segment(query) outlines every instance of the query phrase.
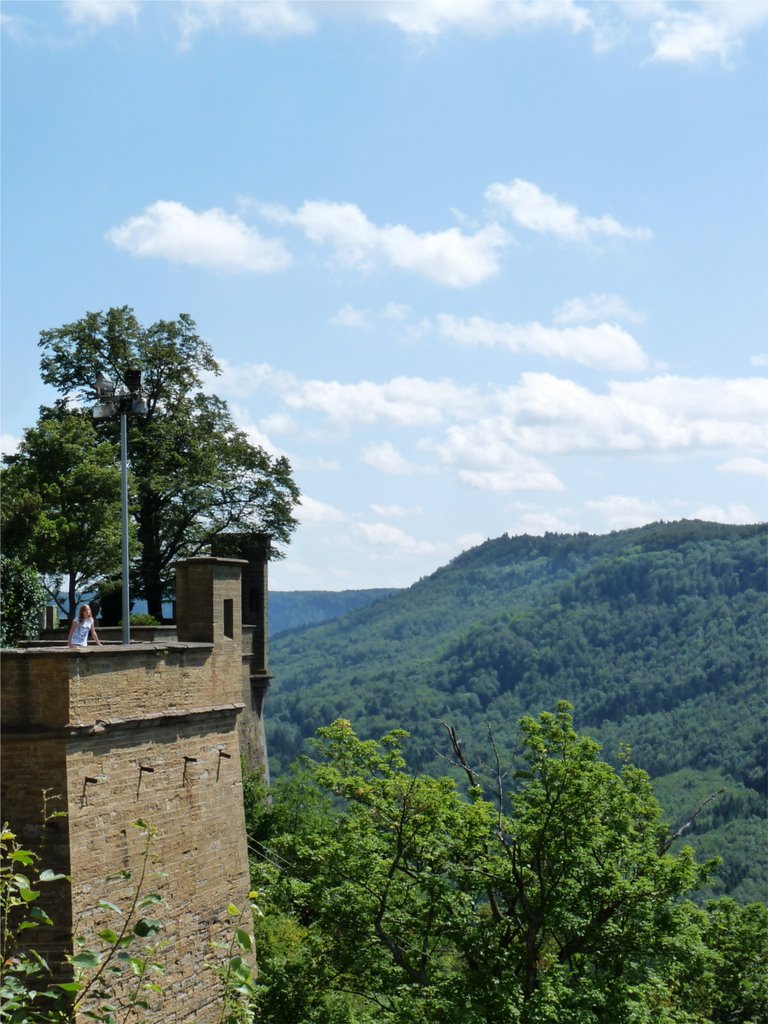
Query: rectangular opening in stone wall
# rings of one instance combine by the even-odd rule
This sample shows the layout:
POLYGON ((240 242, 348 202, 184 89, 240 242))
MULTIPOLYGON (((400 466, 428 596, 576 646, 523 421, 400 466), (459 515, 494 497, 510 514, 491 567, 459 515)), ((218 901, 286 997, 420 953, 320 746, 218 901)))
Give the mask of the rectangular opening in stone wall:
POLYGON ((225 599, 223 603, 223 631, 225 636, 229 638, 234 638, 234 603, 233 599, 225 599))

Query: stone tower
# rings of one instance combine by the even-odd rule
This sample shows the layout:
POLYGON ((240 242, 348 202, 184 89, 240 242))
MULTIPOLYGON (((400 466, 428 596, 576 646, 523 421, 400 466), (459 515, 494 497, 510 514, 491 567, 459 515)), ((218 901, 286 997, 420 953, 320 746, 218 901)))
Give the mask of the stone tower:
POLYGON ((215 538, 212 544, 213 555, 244 560, 242 579, 243 650, 242 699, 244 710, 238 721, 241 750, 248 768, 261 774, 264 782, 269 785, 269 771, 264 719, 264 704, 271 677, 268 668, 268 563, 270 555, 270 537, 265 534, 247 533, 229 533, 215 538))
POLYGON ((100 898, 125 906, 139 870, 144 840, 132 822, 141 818, 160 831, 154 850, 162 876, 148 878, 147 887, 162 892, 166 904, 157 910, 168 945, 160 956, 166 971, 155 1019, 166 1024, 214 1024, 221 1011, 216 977, 202 966, 213 958, 210 943, 229 937, 228 903, 243 905, 250 891, 237 722, 243 711, 243 637, 241 607, 241 560, 195 557, 177 568, 177 639, 159 642, 105 645, 80 651, 50 647, 3 652, 2 814, 25 845, 44 850, 44 865, 69 875, 73 882, 53 884, 48 909, 56 928, 35 930, 35 946, 55 960, 72 948, 72 935, 113 925, 95 905, 100 898), (67 816, 50 822, 42 833, 38 810, 43 789, 59 795, 67 816), (110 884, 104 880, 125 868, 132 871, 134 879, 110 884))

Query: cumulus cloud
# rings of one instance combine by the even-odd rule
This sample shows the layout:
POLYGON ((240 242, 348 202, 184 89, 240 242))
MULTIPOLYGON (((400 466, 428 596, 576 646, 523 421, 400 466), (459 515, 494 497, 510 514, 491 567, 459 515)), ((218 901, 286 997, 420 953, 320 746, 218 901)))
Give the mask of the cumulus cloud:
POLYGON ((564 489, 563 485, 553 473, 540 464, 533 463, 529 466, 519 464, 516 469, 492 471, 459 470, 457 475, 460 481, 472 488, 498 493, 525 490, 537 490, 556 491, 564 489))
POLYGON ((308 7, 284 0, 237 0, 186 0, 176 4, 175 13, 181 36, 183 49, 187 47, 198 33, 214 30, 223 31, 229 30, 249 35, 258 35, 274 38, 284 36, 309 34, 315 30, 316 23, 308 7))
POLYGON ((606 393, 598 393, 576 383, 546 374, 523 373, 519 383, 498 396, 507 437, 519 450, 539 455, 583 451, 671 452, 689 450, 765 450, 768 445, 768 387, 763 379, 684 378, 666 375, 635 382, 610 382, 606 393))
POLYGON ((296 383, 282 395, 287 405, 294 410, 305 409, 322 413, 335 423, 370 423, 383 420, 405 427, 437 425, 443 421, 449 412, 452 418, 474 414, 482 405, 482 399, 474 388, 464 388, 446 380, 427 380, 422 378, 398 377, 382 384, 366 381, 351 384, 316 380, 296 383))
POLYGON ((372 503, 370 507, 374 514, 383 518, 400 518, 412 515, 423 515, 423 508, 419 505, 410 507, 397 504, 384 505, 372 503))
POLYGON ((291 257, 281 240, 264 238, 256 229, 248 226, 237 216, 216 208, 198 213, 175 201, 156 201, 139 214, 107 232, 107 239, 118 248, 140 257, 150 257, 222 270, 267 273, 285 269, 291 262, 291 257))
POLYGON ((601 499, 585 502, 586 507, 598 512, 603 518, 607 527, 612 530, 621 530, 643 525, 647 523, 661 518, 664 514, 664 507, 657 502, 644 500, 636 497, 620 495, 611 495, 601 499))
POLYGON ((331 325, 340 327, 356 329, 369 329, 372 325, 372 318, 370 312, 366 310, 356 308, 349 304, 346 304, 338 310, 330 320, 331 325))
POLYGON ((580 31, 590 25, 590 17, 586 9, 569 0, 457 0, 410 0, 404 3, 400 0, 385 0, 385 2, 364 6, 369 16, 385 19, 408 35, 436 36, 450 30, 460 30, 491 35, 509 31, 550 27, 563 27, 573 31, 580 31))
POLYGON ((729 472, 757 476, 768 480, 768 461, 754 457, 748 457, 744 456, 731 459, 717 466, 717 469, 724 472, 729 472))
POLYGON ((0 454, 5 455, 10 455, 15 454, 19 446, 21 440, 19 437, 6 433, 0 434, 0 454))
POLYGON ((388 553, 394 556, 433 554, 439 550, 436 545, 428 541, 420 541, 407 534, 402 530, 387 523, 370 523, 362 522, 357 524, 356 528, 360 535, 370 544, 387 548, 388 553))
POLYGON ((555 322, 561 325, 596 322, 627 322, 638 324, 644 322, 646 318, 644 314, 631 309, 621 296, 610 294, 591 293, 585 297, 576 297, 565 302, 555 312, 553 318, 555 322))
POLYGON ((436 453, 443 464, 458 468, 459 479, 470 487, 499 493, 516 490, 563 490, 563 485, 552 471, 538 459, 521 452, 516 442, 516 429, 513 421, 504 417, 488 417, 465 426, 453 425, 446 430, 442 441, 425 441, 423 447, 436 453))
POLYGON ((442 335, 465 344, 493 346, 499 345, 513 352, 525 351, 545 356, 570 359, 583 365, 612 370, 637 371, 646 368, 648 361, 640 346, 630 334, 615 324, 603 323, 593 326, 551 328, 536 322, 518 325, 493 321, 477 316, 465 319, 440 313, 437 319, 438 329, 442 335))
POLYGON ((619 238, 639 240, 647 240, 653 237, 651 230, 643 227, 626 227, 608 213, 599 217, 582 216, 576 206, 559 201, 555 196, 545 193, 534 183, 517 178, 508 183, 494 183, 486 189, 485 196, 488 202, 523 227, 538 233, 550 234, 564 241, 587 242, 597 238, 619 238))
POLYGON ((260 214, 273 222, 291 224, 301 229, 310 242, 332 246, 337 264, 361 270, 370 270, 379 260, 399 269, 411 271, 438 283, 462 289, 478 284, 499 271, 499 252, 508 242, 506 233, 497 224, 489 224, 470 235, 454 228, 432 233, 419 233, 404 225, 377 226, 354 204, 318 200, 305 202, 294 213, 279 205, 259 205, 260 214))
POLYGON ((658 18, 652 24, 650 33, 653 49, 652 60, 663 62, 694 63, 714 58, 727 68, 734 54, 742 47, 747 34, 768 22, 768 7, 760 0, 749 2, 734 2, 730 0, 721 0, 696 6, 674 7, 666 5, 658 18))
POLYGON ((78 25, 89 25, 97 28, 101 28, 113 25, 123 19, 128 18, 134 20, 138 17, 140 6, 138 0, 67 0, 65 7, 67 19, 70 23, 78 25))
POLYGON ((409 475, 416 471, 417 467, 403 456, 394 446, 391 442, 387 441, 382 443, 368 445, 361 453, 361 460, 367 464, 383 472, 395 475, 409 475))
POLYGON ((347 518, 341 510, 330 504, 312 498, 306 495, 302 495, 296 513, 299 522, 304 526, 326 525, 332 523, 342 522, 347 518))
POLYGON ((557 511, 551 512, 533 505, 512 505, 510 511, 517 511, 510 533, 517 534, 523 533, 538 536, 548 533, 573 533, 579 529, 579 524, 571 518, 566 518, 567 513, 557 511))
POLYGON ((747 524, 756 523, 758 519, 747 505, 730 503, 726 506, 710 505, 699 507, 693 514, 693 518, 713 522, 741 524, 747 524))

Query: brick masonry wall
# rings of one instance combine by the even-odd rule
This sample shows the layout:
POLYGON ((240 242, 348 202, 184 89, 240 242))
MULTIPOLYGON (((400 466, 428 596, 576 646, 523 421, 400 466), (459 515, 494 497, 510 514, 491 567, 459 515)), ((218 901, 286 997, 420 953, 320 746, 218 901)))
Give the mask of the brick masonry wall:
MULTIPOLYGON (((47 953, 71 947, 71 935, 115 926, 115 919, 95 906, 100 898, 126 909, 141 868, 143 836, 131 823, 141 818, 159 831, 144 888, 162 893, 166 904, 149 914, 164 921, 167 946, 158 958, 166 967, 154 1019, 169 1024, 215 1024, 221 1012, 217 978, 203 966, 214 957, 210 942, 225 940, 232 930, 225 911, 229 903, 244 905, 249 888, 237 722, 243 706, 243 654, 240 612, 240 565, 230 559, 195 559, 185 564, 178 642, 93 647, 81 652, 52 648, 3 652, 3 695, 2 790, 4 819, 34 849, 46 842, 45 865, 71 874, 72 886, 52 885, 49 899, 57 931, 47 933, 47 953), (38 808, 43 787, 60 794, 68 815, 40 830, 38 808), (126 867, 133 878, 111 883, 107 879, 126 867)), ((43 928, 35 936, 35 945, 43 948, 43 928)))
POLYGON ((164 996, 153 1000, 157 1020, 173 1024, 189 1021, 218 1022, 221 1008, 215 977, 203 967, 222 955, 211 949, 211 942, 227 942, 232 927, 225 910, 230 902, 243 906, 248 890, 248 866, 245 846, 241 775, 234 713, 201 715, 168 727, 110 730, 94 737, 78 737, 68 742, 69 817, 72 836, 72 906, 79 934, 96 933, 106 926, 116 930, 121 919, 96 907, 98 898, 107 899, 126 910, 137 881, 145 842, 144 833, 130 824, 140 818, 160 831, 154 843, 143 890, 161 893, 165 904, 145 912, 164 921, 163 938, 169 943, 157 958, 165 967, 164 996), (124 868, 132 869, 132 880, 107 883, 103 880, 124 868))

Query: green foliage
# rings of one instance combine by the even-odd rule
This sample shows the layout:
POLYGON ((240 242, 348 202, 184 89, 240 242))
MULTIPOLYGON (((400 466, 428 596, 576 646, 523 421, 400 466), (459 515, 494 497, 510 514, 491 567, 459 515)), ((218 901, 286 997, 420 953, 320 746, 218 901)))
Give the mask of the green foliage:
POLYGON ((359 739, 346 719, 320 730, 315 753, 291 779, 275 790, 273 803, 260 811, 253 877, 264 916, 255 923, 261 972, 256 984, 257 1018, 268 1024, 323 1024, 338 1021, 410 1024, 457 1020, 465 1024, 688 1024, 730 1020, 755 1021, 768 1012, 768 994, 760 980, 757 953, 764 940, 765 915, 759 910, 714 902, 705 913, 681 897, 700 884, 710 866, 697 866, 689 850, 674 852, 646 773, 628 763, 618 770, 600 759, 595 742, 574 732, 569 707, 561 703, 555 713, 522 719, 517 751, 502 754, 491 740, 490 773, 472 767, 456 734, 452 733, 453 759, 468 784, 464 797, 453 779, 412 773, 403 756, 401 731, 391 731, 378 741, 359 739), (748 981, 743 998, 738 991, 738 944, 749 952, 741 976, 748 981))
MULTIPOLYGON (((160 626, 161 622, 156 617, 152 615, 141 613, 136 613, 130 615, 130 624, 140 626, 160 626)), ((120 619, 117 624, 122 626, 122 619, 120 619)))
MULTIPOLYGON (((155 913, 163 897, 143 889, 151 850, 158 833, 141 820, 133 823, 146 837, 140 871, 126 910, 109 900, 98 900, 98 913, 103 920, 86 934, 75 937, 75 952, 66 956, 70 980, 55 979, 47 960, 36 951, 29 930, 54 923, 38 902, 41 885, 69 879, 40 867, 41 855, 20 847, 14 834, 5 826, 1 834, 0 901, 2 908, 2 953, 3 969, 1 1018, 13 1024, 35 1023, 65 1024, 75 1018, 113 1024, 155 1019, 151 998, 161 991, 158 981, 164 970, 157 957, 166 944, 159 937, 163 923, 147 912, 155 913)), ((132 877, 126 869, 112 879, 122 886, 132 877)), ((44 810, 45 821, 61 814, 49 814, 44 810)))
POLYGON ((221 1012, 218 1024, 248 1024, 253 1020, 252 1009, 256 991, 252 962, 254 948, 252 935, 247 926, 251 924, 254 914, 259 913, 259 907, 253 902, 258 894, 250 892, 246 904, 241 908, 231 903, 226 910, 233 924, 231 941, 227 944, 214 943, 212 948, 224 952, 224 958, 208 966, 218 977, 221 989, 221 1012))
MULTIPOLYGON (((141 819, 131 823, 146 838, 135 881, 131 871, 124 869, 104 882, 105 891, 116 884, 123 898, 99 899, 86 932, 74 937, 75 952, 65 957, 70 976, 64 981, 59 970, 55 977, 45 958, 35 950, 34 929, 54 924, 38 901, 44 886, 70 879, 42 868, 40 855, 21 847, 13 833, 5 825, 0 842, 0 934, 2 938, 2 973, 0 1019, 8 1024, 69 1024, 74 1018, 112 1024, 158 1020, 157 996, 162 992, 163 956, 168 943, 162 938, 163 922, 156 916, 164 901, 161 895, 146 888, 158 831, 141 819), (126 883, 131 890, 125 899, 126 883)), ((254 998, 253 945, 250 929, 252 915, 259 912, 252 892, 242 910, 230 903, 227 911, 233 923, 230 944, 212 944, 215 955, 205 966, 219 977, 221 995, 219 1024, 242 1024, 253 1019, 250 1008, 254 998)), ((50 796, 44 794, 44 822, 62 814, 47 811, 50 796)))
POLYGON ((33 566, 46 578, 48 592, 58 602, 64 580, 69 602, 63 610, 70 619, 74 614, 78 590, 92 588, 95 582, 119 568, 121 553, 120 475, 114 444, 99 438, 89 414, 59 408, 43 410, 36 426, 26 430, 16 454, 5 457, 1 474, 3 542, 6 550, 33 566))
MULTIPOLYGON (((195 322, 184 313, 174 321, 160 321, 144 328, 128 306, 86 315, 80 320, 40 333, 42 379, 68 398, 88 407, 95 401, 95 376, 100 369, 118 385, 130 368, 143 371, 142 394, 148 405, 148 415, 129 417, 129 455, 135 482, 134 516, 141 550, 136 570, 139 593, 146 597, 151 615, 162 618, 162 599, 172 585, 172 567, 177 560, 206 551, 213 537, 225 531, 261 531, 286 544, 297 522, 291 513, 299 496, 288 461, 251 444, 235 426, 225 402, 201 391, 203 375, 221 372, 208 344, 197 334, 195 322)), ((97 423, 99 436, 113 443, 120 430, 116 419, 97 423)))
MULTIPOLYGON (((765 893, 758 859, 748 860, 758 841, 756 819, 766 817, 765 623, 768 619, 765 566, 766 526, 741 527, 683 521, 598 536, 501 537, 478 546, 414 586, 334 621, 274 638, 269 659, 274 676, 267 727, 273 777, 285 770, 320 723, 343 715, 354 720, 363 737, 378 735, 404 722, 411 732, 414 767, 438 775, 444 768, 437 751, 443 721, 453 721, 473 747, 481 749, 489 724, 500 747, 513 747, 517 720, 565 698, 574 706, 577 722, 614 757, 623 741, 631 745, 633 761, 656 778, 681 771, 714 772, 730 786, 751 791, 756 802, 738 804, 730 790, 710 809, 728 818, 704 814, 692 829, 692 843, 710 854, 704 833, 733 823, 719 879, 712 879, 708 893, 731 892, 748 901, 765 893), (756 821, 740 831, 743 815, 756 821), (734 832, 745 837, 733 846, 734 832)), ((695 808, 696 801, 678 810, 681 817, 695 808)))
POLYGON ((46 600, 45 592, 35 569, 21 559, 0 554, 0 647, 12 647, 24 641, 31 640, 37 636, 39 618, 45 608, 46 600))

